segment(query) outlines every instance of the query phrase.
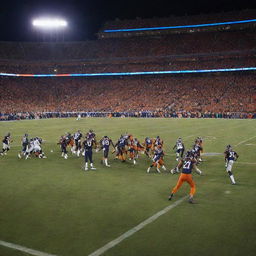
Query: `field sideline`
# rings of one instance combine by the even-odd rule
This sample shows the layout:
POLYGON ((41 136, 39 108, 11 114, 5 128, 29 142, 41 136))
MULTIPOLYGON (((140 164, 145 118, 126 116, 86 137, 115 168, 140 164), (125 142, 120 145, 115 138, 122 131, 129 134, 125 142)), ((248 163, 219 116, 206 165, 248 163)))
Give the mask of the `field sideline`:
MULTIPOLYGON (((256 246, 255 235, 256 217, 256 120, 194 119, 180 119, 88 118, 78 121, 71 119, 57 119, 5 122, 0 122, 0 137, 10 132, 13 139, 12 147, 8 155, 0 158, 0 240, 58 256, 84 256, 92 253, 165 208, 187 195, 189 191, 188 185, 184 184, 171 203, 167 199, 169 191, 176 183, 178 176, 164 172, 160 174, 153 172, 147 175, 146 170, 151 161, 141 154, 136 167, 129 161, 123 164, 110 155, 111 169, 100 164, 102 152, 94 153, 96 171, 83 172, 83 158, 69 155, 67 160, 61 158, 57 142, 60 136, 67 132, 73 133, 79 129, 85 134, 90 128, 95 131, 98 139, 107 134, 115 142, 122 133, 131 133, 141 141, 147 136, 152 137, 160 136, 164 140, 165 164, 169 171, 176 163, 172 148, 177 138, 181 135, 187 149, 191 147, 196 136, 204 137, 204 152, 209 153, 222 153, 227 144, 231 144, 240 156, 233 168, 238 185, 234 186, 230 185, 230 180, 225 171, 223 155, 204 156, 204 162, 198 167, 204 172, 203 176, 193 175, 198 189, 195 198, 196 204, 191 205, 184 201, 112 248, 106 251, 103 255, 118 256, 193 255, 254 255, 256 246), (45 140, 43 147, 48 159, 18 159, 17 154, 21 147, 20 142, 22 135, 27 132, 30 138, 37 135, 45 140)), ((0 256, 22 256, 30 254, 8 248, 0 245, 0 256)))

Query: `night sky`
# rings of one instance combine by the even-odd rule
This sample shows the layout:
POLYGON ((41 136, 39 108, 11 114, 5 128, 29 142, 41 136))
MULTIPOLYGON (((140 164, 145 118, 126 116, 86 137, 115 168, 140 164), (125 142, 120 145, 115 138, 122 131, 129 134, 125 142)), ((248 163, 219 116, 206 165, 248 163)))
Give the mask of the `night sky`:
POLYGON ((40 0, 36 1, 28 0, 6 0, 1 2, 0 17, 1 30, 0 41, 35 41, 37 38, 31 26, 31 20, 36 17, 48 14, 66 18, 69 24, 68 30, 65 37, 65 40, 75 41, 95 39, 95 34, 105 22, 116 18, 123 19, 132 19, 138 17, 142 18, 163 17, 167 17, 171 15, 175 15, 179 16, 192 14, 209 13, 247 9, 256 9, 256 1, 252 0, 245 0, 241 1, 231 0, 217 0, 213 1, 207 0, 171 0, 167 1, 155 0, 151 1, 139 0, 132 0, 128 1, 122 0, 117 1, 99 0, 40 0))

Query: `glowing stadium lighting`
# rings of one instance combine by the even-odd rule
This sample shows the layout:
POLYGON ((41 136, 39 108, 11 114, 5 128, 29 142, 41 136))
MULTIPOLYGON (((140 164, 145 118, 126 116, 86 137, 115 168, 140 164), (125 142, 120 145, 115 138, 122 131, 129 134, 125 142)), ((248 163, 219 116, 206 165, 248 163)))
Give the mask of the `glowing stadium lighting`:
POLYGON ((55 18, 40 18, 32 21, 32 25, 35 27, 49 29, 63 28, 67 27, 68 24, 66 20, 55 18))

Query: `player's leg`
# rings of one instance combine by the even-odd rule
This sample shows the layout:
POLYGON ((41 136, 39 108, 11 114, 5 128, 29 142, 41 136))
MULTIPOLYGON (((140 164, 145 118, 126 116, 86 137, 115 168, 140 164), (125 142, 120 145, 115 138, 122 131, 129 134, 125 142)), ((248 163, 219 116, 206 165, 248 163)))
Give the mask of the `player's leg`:
POLYGON ((85 171, 89 170, 88 169, 88 151, 85 151, 85 156, 84 154, 85 160, 85 171))
POLYGON ((104 151, 103 155, 104 153, 104 161, 106 166, 109 167, 111 166, 108 164, 108 159, 109 149, 105 148, 104 151))
POLYGON ((91 170, 96 170, 96 169, 93 165, 92 155, 92 151, 89 151, 88 154, 88 156, 90 163, 91 170))
POLYGON ((162 168, 162 169, 166 171, 166 167, 165 167, 163 159, 161 159, 160 158, 159 163, 162 168))
POLYGON ((230 160, 227 165, 227 166, 226 170, 229 175, 232 185, 235 185, 236 184, 234 176, 232 172, 232 168, 234 161, 232 160, 230 160))
POLYGON ((187 182, 190 186, 190 192, 189 203, 193 203, 193 197, 196 191, 196 187, 194 182, 192 178, 192 175, 190 174, 188 174, 186 180, 187 182))
POLYGON ((176 185, 172 190, 170 196, 169 194, 168 200, 171 200, 173 196, 178 190, 182 185, 184 181, 184 174, 180 173, 182 174, 180 175, 176 185))
POLYGON ((180 154, 180 150, 177 150, 176 153, 176 161, 179 161, 180 154))

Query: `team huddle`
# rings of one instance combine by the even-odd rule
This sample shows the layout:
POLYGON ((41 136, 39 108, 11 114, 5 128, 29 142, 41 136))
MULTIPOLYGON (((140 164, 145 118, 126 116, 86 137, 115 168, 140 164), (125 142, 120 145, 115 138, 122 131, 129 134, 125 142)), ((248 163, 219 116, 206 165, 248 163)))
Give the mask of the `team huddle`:
MULTIPOLYGON (((149 173, 153 167, 155 168, 158 173, 161 173, 161 169, 168 171, 164 163, 164 158, 165 154, 163 149, 164 141, 158 136, 155 138, 146 137, 142 143, 132 135, 127 133, 120 136, 116 143, 113 143, 112 139, 105 135, 97 142, 96 135, 93 130, 89 130, 84 136, 79 129, 78 131, 73 134, 69 133, 62 135, 57 143, 60 147, 61 157, 68 160, 69 146, 71 154, 78 156, 82 155, 85 161, 84 168, 85 171, 92 170, 96 170, 93 159, 93 150, 94 148, 96 153, 102 151, 102 159, 101 163, 107 167, 110 167, 108 157, 109 159, 110 146, 114 149, 110 152, 115 155, 115 159, 119 159, 122 163, 130 160, 135 166, 139 158, 139 153, 144 154, 150 159, 152 160, 152 164, 147 168, 146 172, 149 173)), ((198 167, 202 161, 201 155, 203 151, 203 139, 197 136, 191 149, 186 151, 182 138, 178 138, 172 149, 175 153, 177 165, 169 171, 172 174, 180 173, 180 175, 176 185, 171 191, 168 198, 170 201, 185 181, 190 185, 189 203, 193 203, 193 197, 197 188, 192 178, 192 171, 194 170, 197 174, 202 175, 202 171, 198 167)), ((46 158, 46 157, 42 149, 43 139, 38 137, 29 138, 28 134, 24 134, 21 141, 21 150, 18 154, 18 157, 26 160, 33 156, 39 158, 46 158)), ((237 153, 232 149, 231 145, 228 145, 224 153, 225 157, 225 168, 231 180, 231 184, 235 185, 236 184, 232 169, 234 163, 239 157, 237 153)), ((2 156, 7 155, 12 141, 10 132, 2 139, 3 147, 0 153, 2 156)))

